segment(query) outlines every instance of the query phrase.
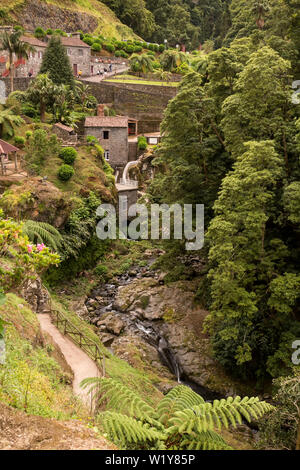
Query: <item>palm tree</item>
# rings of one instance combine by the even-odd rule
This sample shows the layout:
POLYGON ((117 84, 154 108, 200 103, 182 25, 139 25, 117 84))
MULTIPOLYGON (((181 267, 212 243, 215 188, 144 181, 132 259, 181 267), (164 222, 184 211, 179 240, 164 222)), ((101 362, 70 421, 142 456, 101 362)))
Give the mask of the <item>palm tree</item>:
POLYGON ((13 112, 12 108, 8 108, 6 109, 0 110, 0 136, 1 138, 3 134, 8 134, 11 138, 14 134, 14 126, 19 126, 23 124, 24 124, 24 120, 13 112))
POLYGON ((186 62, 186 56, 183 52, 175 50, 167 50, 161 55, 160 60, 160 62, 164 70, 169 71, 173 71, 171 70, 175 69, 185 62, 186 62))
POLYGON ((140 54, 142 55, 137 54, 133 54, 130 59, 130 66, 132 71, 139 72, 140 75, 141 71, 143 73, 152 72, 153 70, 153 60, 154 60, 153 56, 152 56, 145 54, 140 54))
POLYGON ((39 74, 35 79, 28 89, 26 93, 27 99, 36 105, 39 105, 40 109, 40 117, 42 122, 45 122, 45 117, 47 106, 54 103, 55 99, 57 95, 58 88, 52 81, 47 74, 39 74))
POLYGON ((22 31, 17 30, 9 34, 6 30, 0 37, 0 50, 4 50, 8 52, 9 57, 8 62, 8 68, 10 76, 10 91, 13 92, 14 90, 14 55, 19 59, 25 58, 27 61, 30 52, 34 52, 35 48, 29 44, 21 40, 22 31))
POLYGON ((158 69, 155 73, 155 74, 161 81, 165 82, 169 82, 172 78, 172 74, 170 72, 162 70, 163 69, 158 69))

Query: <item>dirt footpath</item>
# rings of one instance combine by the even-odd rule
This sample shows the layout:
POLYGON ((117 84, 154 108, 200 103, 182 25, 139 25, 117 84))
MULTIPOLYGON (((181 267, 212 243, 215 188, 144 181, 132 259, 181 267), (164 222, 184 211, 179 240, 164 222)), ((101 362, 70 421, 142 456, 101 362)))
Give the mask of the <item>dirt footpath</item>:
POLYGON ((88 391, 81 389, 80 384, 81 381, 87 378, 94 377, 100 377, 100 372, 95 363, 78 347, 69 339, 60 333, 60 331, 52 324, 50 316, 46 314, 37 314, 41 327, 41 331, 48 333, 61 351, 66 361, 74 373, 73 388, 74 393, 82 399, 89 408, 91 408, 91 397, 88 391))

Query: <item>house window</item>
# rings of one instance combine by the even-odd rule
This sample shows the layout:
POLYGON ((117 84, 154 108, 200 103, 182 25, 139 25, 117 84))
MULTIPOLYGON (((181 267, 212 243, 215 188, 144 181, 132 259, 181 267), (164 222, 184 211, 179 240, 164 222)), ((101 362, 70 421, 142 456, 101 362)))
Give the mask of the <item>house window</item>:
POLYGON ((82 49, 78 49, 78 54, 79 56, 83 56, 83 50, 82 49))
POLYGON ((108 161, 109 159, 109 150, 105 150, 104 153, 105 160, 108 161))
POLYGON ((67 50, 67 54, 70 55, 71 55, 71 50, 69 47, 67 50))
POLYGON ((104 140, 108 140, 109 138, 109 131, 103 131, 103 138, 104 140))

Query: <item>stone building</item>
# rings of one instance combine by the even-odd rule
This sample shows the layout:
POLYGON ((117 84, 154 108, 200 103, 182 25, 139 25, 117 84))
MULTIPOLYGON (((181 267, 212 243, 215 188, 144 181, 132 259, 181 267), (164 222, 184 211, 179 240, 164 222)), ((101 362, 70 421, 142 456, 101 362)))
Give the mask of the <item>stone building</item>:
POLYGON ((91 76, 94 72, 94 66, 91 59, 91 47, 85 43, 80 39, 80 33, 72 33, 72 35, 68 37, 62 37, 61 40, 62 43, 65 47, 75 76, 77 76, 79 71, 81 71, 83 76, 91 76))
POLYGON ((78 138, 77 134, 73 128, 65 125, 61 123, 57 123, 53 125, 52 129, 53 133, 57 135, 57 137, 67 144, 76 144, 78 140, 78 138))
MULTIPOLYGON (((14 67, 15 65, 15 76, 16 78, 32 76, 36 76, 40 69, 44 53, 47 47, 46 43, 32 37, 22 36, 21 40, 31 45, 35 48, 35 52, 30 52, 28 60, 15 58, 14 67)), ((2 75, 4 77, 8 75, 8 71, 6 69, 6 65, 8 58, 7 51, 0 51, 0 76, 2 75)))
MULTIPOLYGON (((91 57, 91 47, 80 40, 80 33, 73 33, 67 37, 61 37, 61 41, 66 49, 74 74, 77 76, 79 71, 82 71, 82 76, 90 76, 93 72, 93 65, 91 57)), ((46 37, 46 42, 41 41, 33 37, 27 36, 22 36, 21 40, 31 45, 35 48, 35 52, 30 53, 28 61, 23 59, 19 60, 15 59, 15 77, 18 78, 32 76, 36 76, 39 72, 42 63, 43 57, 47 47, 47 42, 51 37, 46 37)), ((6 50, 5 51, 0 52, 0 76, 4 77, 8 75, 6 68, 8 57, 6 50)), ((0 28, 0 32, 2 32, 3 28, 0 28)))
POLYGON ((105 153, 104 154, 105 158, 115 170, 117 172, 121 173, 128 162, 128 156, 129 152, 128 143, 128 117, 120 116, 104 116, 100 109, 98 112, 98 116, 91 117, 87 117, 85 121, 84 132, 85 136, 91 135, 97 138, 105 153))

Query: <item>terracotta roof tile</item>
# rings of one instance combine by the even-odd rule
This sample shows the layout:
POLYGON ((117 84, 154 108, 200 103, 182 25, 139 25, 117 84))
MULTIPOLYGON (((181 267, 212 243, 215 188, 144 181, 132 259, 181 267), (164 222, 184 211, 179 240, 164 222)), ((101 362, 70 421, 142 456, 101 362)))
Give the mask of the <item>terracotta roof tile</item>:
POLYGON ((56 123, 54 126, 59 128, 68 132, 73 132, 74 130, 73 128, 65 125, 61 123, 56 123))
POLYGON ((123 128, 123 127, 127 128, 128 126, 128 118, 126 117, 120 116, 116 117, 104 116, 106 117, 100 116, 97 116, 93 117, 87 117, 85 121, 85 127, 118 127, 123 128))
POLYGON ((0 145, 5 153, 18 152, 19 150, 18 148, 0 139, 0 145))
POLYGON ((25 36, 21 36, 21 40, 33 46, 38 47, 47 48, 47 43, 43 42, 36 38, 32 37, 25 36))
POLYGON ((60 38, 63 45, 67 47, 81 47, 90 48, 90 46, 82 41, 81 40, 80 38, 74 37, 62 37, 60 38))

